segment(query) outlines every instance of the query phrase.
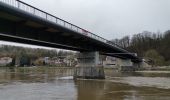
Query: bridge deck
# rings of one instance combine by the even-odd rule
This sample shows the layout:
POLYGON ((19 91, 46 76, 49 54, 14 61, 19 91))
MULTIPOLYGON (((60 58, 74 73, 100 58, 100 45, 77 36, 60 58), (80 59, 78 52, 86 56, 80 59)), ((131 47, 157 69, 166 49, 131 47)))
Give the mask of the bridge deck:
POLYGON ((57 48, 67 49, 79 51, 98 51, 103 54, 114 56, 122 58, 127 58, 139 61, 140 59, 136 56, 119 46, 105 39, 86 30, 70 23, 52 15, 37 8, 18 0, 0 0, 0 27, 1 27, 0 31, 1 35, 0 39, 3 40, 11 41, 15 42, 39 45, 57 48), (123 55, 119 53, 128 53, 123 55), (113 55, 111 53, 118 53, 113 55))

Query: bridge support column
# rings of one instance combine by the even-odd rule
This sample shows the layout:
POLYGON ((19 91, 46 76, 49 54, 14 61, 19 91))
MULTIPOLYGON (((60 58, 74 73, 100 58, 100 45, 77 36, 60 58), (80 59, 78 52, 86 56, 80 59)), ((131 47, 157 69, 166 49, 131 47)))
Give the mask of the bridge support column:
POLYGON ((130 59, 118 59, 117 64, 119 66, 119 70, 123 72, 135 71, 133 70, 135 70, 132 62, 130 59))
POLYGON ((105 77, 104 70, 102 65, 99 65, 100 61, 99 63, 99 52, 82 52, 80 53, 79 54, 79 55, 77 59, 78 59, 78 64, 75 69, 74 76, 74 78, 78 78, 89 79, 104 79, 105 77))
POLYGON ((137 70, 143 70, 143 69, 151 67, 152 66, 148 65, 149 64, 143 61, 140 62, 134 62, 133 65, 136 69, 137 70))
POLYGON ((133 62, 133 66, 135 70, 141 70, 139 69, 143 68, 143 63, 141 62, 133 62))

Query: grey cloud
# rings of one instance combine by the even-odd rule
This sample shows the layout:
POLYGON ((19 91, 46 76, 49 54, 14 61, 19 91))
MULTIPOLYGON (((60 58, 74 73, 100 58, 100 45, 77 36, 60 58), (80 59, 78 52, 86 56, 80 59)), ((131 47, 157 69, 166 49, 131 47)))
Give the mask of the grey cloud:
POLYGON ((28 3, 46 11, 56 16, 64 19, 70 22, 88 30, 107 39, 120 38, 126 35, 132 35, 141 32, 145 30, 157 32, 158 30, 163 31, 170 29, 170 0, 22 0, 28 3))

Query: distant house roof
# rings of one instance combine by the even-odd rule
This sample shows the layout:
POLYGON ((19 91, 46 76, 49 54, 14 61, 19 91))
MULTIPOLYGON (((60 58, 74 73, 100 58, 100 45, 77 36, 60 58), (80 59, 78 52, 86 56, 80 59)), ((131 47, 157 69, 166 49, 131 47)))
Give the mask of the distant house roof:
POLYGON ((3 66, 4 66, 12 62, 12 58, 8 57, 4 57, 0 58, 0 65, 3 66))

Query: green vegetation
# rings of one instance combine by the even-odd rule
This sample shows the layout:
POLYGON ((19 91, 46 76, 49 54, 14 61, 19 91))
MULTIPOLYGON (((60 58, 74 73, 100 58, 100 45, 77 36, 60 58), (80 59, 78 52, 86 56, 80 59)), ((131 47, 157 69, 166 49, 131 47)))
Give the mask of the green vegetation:
POLYGON ((165 61, 163 56, 162 56, 154 49, 146 51, 144 56, 146 60, 147 59, 151 59, 153 61, 152 65, 164 65, 165 62, 163 61, 165 61))
POLYGON ((170 41, 170 30, 167 31, 163 33, 158 32, 156 33, 145 31, 141 33, 133 35, 130 39, 130 36, 126 36, 120 39, 111 40, 126 49, 132 52, 137 53, 139 57, 146 58, 152 60, 153 64, 156 65, 160 66, 163 65, 170 65, 170 45, 169 47, 170 41))

